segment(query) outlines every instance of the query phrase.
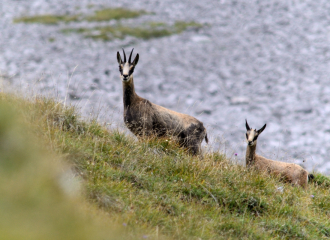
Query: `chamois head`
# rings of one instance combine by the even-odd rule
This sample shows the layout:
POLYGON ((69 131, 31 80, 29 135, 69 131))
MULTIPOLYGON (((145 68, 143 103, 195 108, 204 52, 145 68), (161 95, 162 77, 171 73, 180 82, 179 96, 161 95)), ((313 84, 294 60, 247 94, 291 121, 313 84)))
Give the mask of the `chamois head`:
POLYGON ((249 146, 254 146, 256 143, 258 137, 261 133, 266 127, 266 124, 260 129, 259 130, 253 129, 250 128, 247 122, 247 119, 246 121, 246 131, 247 129, 246 136, 246 140, 249 146))
POLYGON ((119 52, 117 52, 117 59, 119 66, 120 76, 122 81, 125 82, 129 82, 132 77, 133 71, 134 73, 134 68, 137 64, 139 59, 139 55, 138 53, 132 63, 131 60, 131 59, 134 48, 133 48, 131 52, 127 63, 126 59, 126 55, 123 48, 123 52, 124 60, 122 60, 122 59, 119 52))

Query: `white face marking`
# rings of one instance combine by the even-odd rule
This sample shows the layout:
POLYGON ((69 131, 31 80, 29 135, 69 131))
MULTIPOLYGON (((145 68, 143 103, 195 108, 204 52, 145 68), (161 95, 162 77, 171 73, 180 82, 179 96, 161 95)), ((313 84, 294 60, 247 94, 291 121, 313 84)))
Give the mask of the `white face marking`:
POLYGON ((247 131, 246 136, 246 140, 248 144, 248 145, 253 146, 255 145, 256 141, 255 137, 259 136, 258 135, 257 131, 254 129, 250 129, 252 130, 247 131))
POLYGON ((126 62, 127 63, 125 63, 121 65, 122 67, 122 71, 121 76, 120 76, 122 81, 127 82, 131 79, 131 75, 129 75, 130 69, 131 69, 130 64, 126 62))
POLYGON ((128 75, 129 74, 129 70, 130 68, 128 63, 124 63, 123 68, 123 75, 128 75))

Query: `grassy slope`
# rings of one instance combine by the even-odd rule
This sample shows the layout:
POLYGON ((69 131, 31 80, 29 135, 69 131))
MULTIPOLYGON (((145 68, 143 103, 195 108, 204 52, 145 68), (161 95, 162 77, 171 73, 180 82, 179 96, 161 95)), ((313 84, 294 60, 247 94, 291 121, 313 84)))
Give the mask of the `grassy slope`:
MULTIPOLYGON (((50 140, 51 128, 46 124, 55 124, 54 120, 47 123, 49 113, 59 124, 62 115, 56 115, 56 104, 44 105, 38 100, 30 102, 0 94, 0 220, 0 239, 12 240, 17 239, 31 240, 40 239, 75 239, 79 240, 90 239, 107 239, 111 240, 120 239, 142 239, 143 234, 152 230, 144 228, 134 229, 128 232, 126 227, 122 225, 122 220, 113 217, 109 218, 108 214, 87 202, 80 189, 78 179, 73 177, 73 172, 68 165, 64 163, 62 154, 56 154, 53 150, 58 151, 50 140), (45 109, 39 109, 42 105, 45 109)), ((54 128, 61 125, 53 125, 54 128)))
MULTIPOLYGON (((32 126, 34 133, 70 164, 82 178, 85 197, 91 203, 110 215, 112 219, 117 219, 117 223, 127 225, 126 229, 141 229, 149 239, 155 239, 160 235, 166 235, 175 239, 235 239, 239 238, 260 239, 321 239, 330 237, 330 212, 329 179, 318 174, 315 182, 306 190, 279 182, 276 178, 264 175, 230 163, 219 152, 206 155, 203 160, 189 156, 168 140, 151 140, 139 142, 117 131, 110 131, 93 121, 87 122, 80 119, 77 112, 72 108, 66 108, 62 105, 53 101, 40 98, 29 102, 19 101, 25 121, 32 126), (281 186, 285 187, 283 192, 276 189, 281 186)), ((10 97, 2 96, 3 100, 12 101, 10 97)))

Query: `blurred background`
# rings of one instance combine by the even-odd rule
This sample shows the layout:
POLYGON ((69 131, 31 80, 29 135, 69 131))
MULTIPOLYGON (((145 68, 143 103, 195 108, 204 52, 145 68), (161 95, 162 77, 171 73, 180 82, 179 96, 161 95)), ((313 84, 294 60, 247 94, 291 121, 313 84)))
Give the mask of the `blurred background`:
POLYGON ((0 61, 1 91, 18 91, 27 94, 41 94, 57 98, 80 107, 85 116, 98 116, 99 121, 110 123, 109 127, 124 128, 122 118, 122 88, 115 53, 123 48, 128 52, 132 49, 141 56, 134 74, 135 86, 138 94, 156 104, 191 115, 202 121, 207 128, 212 148, 221 150, 234 160, 241 162, 245 154, 245 118, 251 127, 259 129, 267 122, 267 127, 259 139, 257 152, 269 158, 301 164, 309 170, 315 169, 326 174, 330 173, 330 89, 329 85, 330 29, 330 2, 325 0, 315 1, 257 1, 214 0, 196 1, 153 0, 119 1, 93 0, 65 1, 32 0, 25 1, 2 0, 0 6, 1 18, 0 61))

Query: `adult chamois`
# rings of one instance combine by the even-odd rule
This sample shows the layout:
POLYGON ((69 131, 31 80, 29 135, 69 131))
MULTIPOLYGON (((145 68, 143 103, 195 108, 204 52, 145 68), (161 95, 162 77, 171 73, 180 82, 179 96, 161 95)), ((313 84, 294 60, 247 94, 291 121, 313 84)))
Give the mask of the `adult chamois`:
POLYGON ((312 174, 308 175, 308 172, 300 166, 296 164, 292 163, 288 163, 271 160, 256 154, 256 150, 257 140, 258 137, 263 131, 266 127, 266 123, 262 128, 258 130, 250 128, 246 119, 246 131, 247 129, 246 136, 247 145, 246 156, 246 166, 250 167, 254 166, 257 169, 261 171, 266 172, 280 176, 283 180, 289 182, 293 184, 302 186, 303 188, 307 188, 308 178, 315 178, 312 174))
POLYGON ((139 58, 139 54, 136 55, 135 59, 131 62, 132 54, 134 49, 132 49, 128 61, 126 61, 126 55, 123 49, 123 61, 119 52, 117 52, 117 59, 119 66, 120 77, 122 81, 123 88, 124 120, 125 124, 132 133, 138 137, 150 136, 163 137, 169 136, 174 138, 181 146, 187 148, 191 154, 196 155, 200 153, 202 140, 204 139, 208 144, 208 140, 206 130, 202 122, 191 116, 173 111, 150 102, 149 100, 142 98, 136 94, 134 87, 133 75, 134 69, 138 62, 139 58))

